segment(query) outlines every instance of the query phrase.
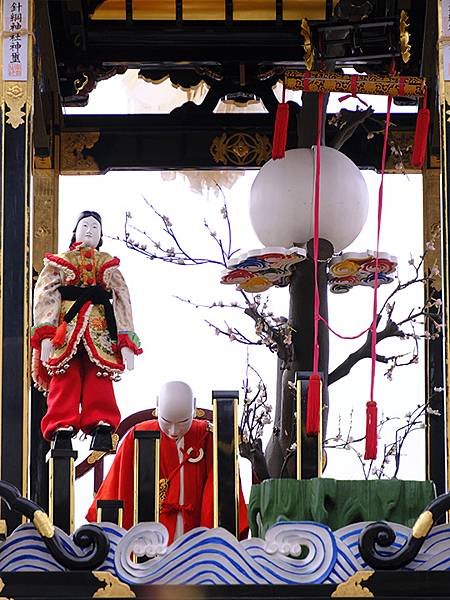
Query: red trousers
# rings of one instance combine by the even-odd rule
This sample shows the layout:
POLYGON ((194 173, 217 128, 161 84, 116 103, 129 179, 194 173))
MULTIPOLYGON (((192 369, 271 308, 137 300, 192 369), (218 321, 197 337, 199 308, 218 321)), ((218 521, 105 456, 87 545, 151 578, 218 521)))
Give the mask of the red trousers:
POLYGON ((114 394, 112 380, 108 377, 96 376, 101 369, 91 361, 84 350, 71 359, 69 368, 63 374, 55 374, 51 378, 47 400, 47 412, 41 422, 41 429, 45 439, 51 440, 53 433, 60 427, 72 426, 75 431, 81 430, 89 434, 100 421, 110 424, 115 430, 120 421, 120 412, 117 406, 114 394))

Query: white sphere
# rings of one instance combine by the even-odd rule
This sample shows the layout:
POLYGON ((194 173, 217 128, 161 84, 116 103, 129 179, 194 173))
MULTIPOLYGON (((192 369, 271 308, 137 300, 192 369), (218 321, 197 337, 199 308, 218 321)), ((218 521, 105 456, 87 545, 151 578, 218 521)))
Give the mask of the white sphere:
MULTIPOLYGON (((314 208, 315 154, 317 148, 288 150, 283 159, 269 161, 262 167, 254 181, 251 191, 250 206, 250 217, 255 232, 262 244, 266 246, 282 246, 288 248, 296 244, 305 244, 313 238, 314 228, 313 212, 314 208)), ((329 147, 320 147, 320 204, 319 237, 331 241, 335 252, 340 252, 345 248, 357 237, 365 223, 368 212, 368 190, 364 179, 357 166, 341 152, 329 147)))

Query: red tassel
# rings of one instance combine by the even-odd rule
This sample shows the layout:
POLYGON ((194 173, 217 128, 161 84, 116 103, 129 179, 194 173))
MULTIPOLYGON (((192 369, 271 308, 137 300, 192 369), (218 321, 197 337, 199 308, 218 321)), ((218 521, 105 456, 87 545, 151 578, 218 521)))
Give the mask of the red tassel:
POLYGON ((67 329, 67 324, 65 320, 63 320, 56 330, 55 334, 51 341, 55 347, 61 347, 64 345, 67 329))
POLYGON ((428 133, 430 121, 430 112, 428 108, 421 108, 418 113, 416 124, 413 149, 411 161, 412 166, 418 168, 422 168, 425 160, 426 154, 428 133))
POLYGON ((287 103, 281 101, 278 105, 275 122, 272 149, 272 159, 274 160, 284 158, 286 149, 289 118, 289 107, 287 103))
POLYGON ((377 404, 373 400, 366 403, 366 427, 365 450, 364 460, 375 460, 377 456, 377 404))
POLYGON ((320 424, 322 392, 322 383, 319 375, 313 373, 310 377, 308 386, 307 403, 306 428, 306 435, 318 435, 320 428, 320 424))

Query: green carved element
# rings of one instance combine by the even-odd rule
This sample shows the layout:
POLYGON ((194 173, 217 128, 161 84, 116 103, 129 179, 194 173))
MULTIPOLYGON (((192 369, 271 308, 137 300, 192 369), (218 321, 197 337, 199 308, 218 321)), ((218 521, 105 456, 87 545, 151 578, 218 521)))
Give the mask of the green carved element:
POLYGON ((293 479, 270 479, 252 487, 249 504, 249 518, 252 536, 263 537, 269 527, 280 520, 299 521, 313 521, 328 525, 333 531, 350 524, 362 521, 372 521, 385 520, 412 527, 417 518, 435 495, 434 484, 428 481, 374 480, 338 480, 322 478, 297 481, 293 479))

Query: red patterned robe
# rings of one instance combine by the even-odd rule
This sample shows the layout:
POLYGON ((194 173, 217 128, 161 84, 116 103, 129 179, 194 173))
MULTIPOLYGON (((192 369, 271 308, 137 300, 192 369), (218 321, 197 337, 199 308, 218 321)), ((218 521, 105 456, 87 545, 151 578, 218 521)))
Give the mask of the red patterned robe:
MULTIPOLYGON (((180 514, 182 519, 182 531, 177 531, 178 535, 199 526, 213 527, 213 462, 212 435, 208 421, 194 419, 190 430, 178 443, 161 432, 160 451, 160 479, 169 479, 166 498, 160 507, 160 521, 168 530, 170 543, 174 540, 177 524, 177 515, 180 514), (180 448, 190 453, 190 458, 180 470, 179 466, 183 455, 180 448), (181 489, 183 497, 179 498, 181 489)), ((96 500, 120 499, 124 502, 123 527, 129 529, 133 524, 133 509, 134 505, 133 488, 134 440, 133 434, 135 430, 160 430, 157 419, 139 424, 130 430, 123 440, 109 472, 98 492, 86 516, 89 521, 96 522, 96 500)), ((248 530, 247 509, 240 489, 240 505, 239 526, 241 537, 246 537, 248 530)))

